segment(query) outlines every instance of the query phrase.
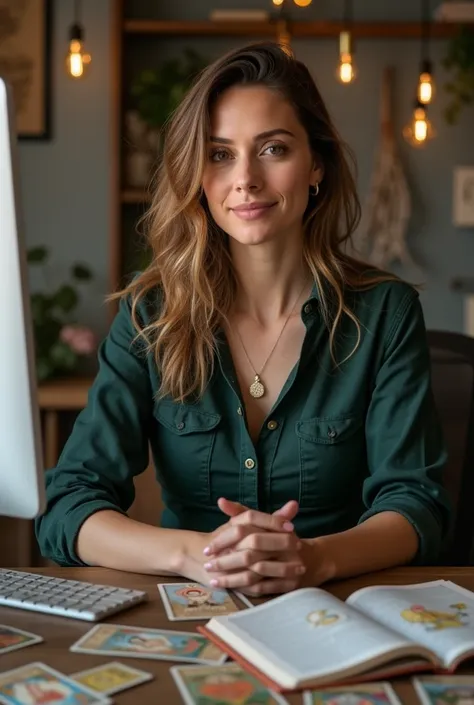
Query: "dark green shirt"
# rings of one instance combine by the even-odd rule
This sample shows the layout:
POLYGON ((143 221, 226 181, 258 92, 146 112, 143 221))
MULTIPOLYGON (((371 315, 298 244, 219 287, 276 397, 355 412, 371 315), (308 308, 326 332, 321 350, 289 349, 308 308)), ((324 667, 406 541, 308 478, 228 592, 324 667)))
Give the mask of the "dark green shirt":
MULTIPOLYGON (((100 370, 90 391, 87 407, 80 413, 56 467, 47 472, 47 510, 35 523, 42 554, 63 565, 82 565, 74 547, 81 524, 97 510, 110 509, 126 512, 134 500, 134 478, 148 466, 150 443, 165 506, 161 526, 209 532, 227 520, 215 504, 221 496, 270 513, 292 498, 301 505, 294 523, 299 537, 307 538, 343 531, 379 512, 394 511, 404 516, 416 529, 420 541, 417 562, 426 563, 436 561, 449 520, 448 500, 440 481, 446 456, 430 386, 430 364, 423 316, 417 293, 403 282, 380 283, 369 291, 349 294, 348 303, 361 322, 361 341, 354 355, 337 367, 331 362, 328 331, 320 313, 316 286, 300 313, 307 329, 299 362, 291 372, 254 445, 247 430, 245 412, 225 335, 219 334, 215 370, 203 398, 183 405, 168 398, 156 401, 155 396, 160 384, 159 372, 151 355, 145 356, 142 343, 136 342, 128 301, 124 300, 99 353, 100 370)), ((356 338, 356 327, 346 318, 337 340, 336 358, 341 361, 352 351, 356 338)), ((147 323, 159 304, 148 299, 139 305, 140 317, 147 323)))

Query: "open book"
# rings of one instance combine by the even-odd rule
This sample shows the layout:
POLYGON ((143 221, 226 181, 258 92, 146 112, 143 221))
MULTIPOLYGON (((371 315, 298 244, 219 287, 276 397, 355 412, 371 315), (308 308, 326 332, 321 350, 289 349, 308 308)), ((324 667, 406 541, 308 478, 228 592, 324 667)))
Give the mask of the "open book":
POLYGON ((439 580, 414 585, 365 587, 355 592, 344 602, 319 588, 304 588, 278 597, 250 609, 225 616, 217 616, 198 629, 230 656, 275 691, 287 691, 368 680, 376 680, 421 670, 451 673, 464 660, 474 655, 474 593, 449 581, 439 580))

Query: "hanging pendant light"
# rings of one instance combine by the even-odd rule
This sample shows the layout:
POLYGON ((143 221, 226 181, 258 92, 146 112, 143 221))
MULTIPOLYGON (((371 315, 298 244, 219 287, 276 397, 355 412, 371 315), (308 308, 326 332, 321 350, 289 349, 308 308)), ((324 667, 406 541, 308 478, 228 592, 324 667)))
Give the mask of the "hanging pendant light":
POLYGON ((430 56, 430 37, 431 33, 430 6, 429 0, 422 0, 422 28, 421 57, 420 72, 417 90, 417 98, 420 103, 424 105, 430 104, 434 98, 433 65, 430 56))
POLYGON ((69 32, 69 50, 66 59, 66 67, 69 75, 74 79, 83 78, 91 61, 91 56, 84 51, 84 30, 80 20, 80 15, 81 5, 80 0, 74 0, 74 22, 71 26, 69 32))
POLYGON ((352 0, 345 0, 344 21, 344 29, 339 36, 339 62, 336 75, 339 81, 344 84, 352 83, 356 77, 356 73, 354 59, 353 32, 353 13, 352 0))
POLYGON ((432 102, 434 94, 433 69, 429 53, 430 31, 430 4, 429 0, 421 0, 422 39, 421 40, 421 60, 420 71, 416 93, 416 98, 412 115, 410 121, 403 130, 403 136, 410 145, 416 147, 423 147, 436 135, 435 131, 428 117, 428 106, 432 102))
POLYGON ((435 132, 430 121, 427 116, 427 107, 418 101, 415 104, 411 119, 409 123, 403 130, 403 136, 410 145, 414 147, 422 147, 435 136, 435 132))

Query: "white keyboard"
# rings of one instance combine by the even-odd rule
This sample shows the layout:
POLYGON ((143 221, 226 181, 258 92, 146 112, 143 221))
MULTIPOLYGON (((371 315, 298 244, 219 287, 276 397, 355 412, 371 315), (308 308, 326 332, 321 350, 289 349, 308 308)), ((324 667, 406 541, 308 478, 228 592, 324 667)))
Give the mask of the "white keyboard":
POLYGON ((89 621, 96 621, 118 612, 129 608, 147 599, 147 593, 136 590, 132 590, 54 577, 20 571, 0 569, 0 606, 12 607, 89 621))

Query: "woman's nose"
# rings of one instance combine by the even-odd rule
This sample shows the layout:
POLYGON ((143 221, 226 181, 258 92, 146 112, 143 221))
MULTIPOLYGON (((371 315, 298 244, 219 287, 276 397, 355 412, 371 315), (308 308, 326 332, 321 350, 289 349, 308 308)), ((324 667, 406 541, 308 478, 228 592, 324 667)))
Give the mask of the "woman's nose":
POLYGON ((253 159, 247 158, 239 161, 240 162, 236 165, 235 180, 235 189, 240 192, 245 191, 252 191, 259 190, 262 186, 263 179, 258 166, 253 159))

